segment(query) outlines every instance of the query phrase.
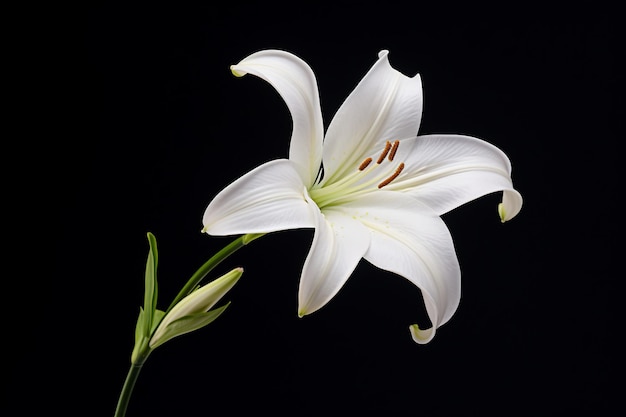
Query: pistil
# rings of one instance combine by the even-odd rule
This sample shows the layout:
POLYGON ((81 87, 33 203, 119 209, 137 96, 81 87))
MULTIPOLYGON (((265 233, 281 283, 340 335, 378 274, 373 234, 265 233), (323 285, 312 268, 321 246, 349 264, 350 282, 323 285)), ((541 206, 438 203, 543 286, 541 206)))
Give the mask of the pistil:
POLYGON ((380 189, 388 185, 392 182, 400 175, 406 165, 402 162, 397 166, 394 172, 390 176, 388 168, 377 169, 387 159, 390 163, 394 160, 400 141, 396 139, 393 143, 386 141, 384 148, 376 160, 376 164, 372 164, 374 158, 370 157, 365 158, 360 164, 355 172, 347 175, 338 181, 319 188, 314 188, 309 191, 311 198, 317 203, 320 208, 326 207, 339 201, 347 200, 351 200, 360 195, 371 192, 376 189, 380 189))

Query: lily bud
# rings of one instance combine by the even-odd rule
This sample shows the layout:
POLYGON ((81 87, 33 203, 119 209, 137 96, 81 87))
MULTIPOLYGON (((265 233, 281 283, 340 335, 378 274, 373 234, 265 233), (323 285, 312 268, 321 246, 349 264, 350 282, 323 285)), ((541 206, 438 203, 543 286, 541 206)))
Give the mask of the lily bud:
POLYGON ((243 273, 243 268, 235 268, 230 272, 198 289, 189 294, 173 307, 165 316, 158 326, 150 340, 149 347, 153 349, 174 337, 187 333, 205 326, 213 321, 225 310, 228 305, 209 311, 236 283, 243 273))

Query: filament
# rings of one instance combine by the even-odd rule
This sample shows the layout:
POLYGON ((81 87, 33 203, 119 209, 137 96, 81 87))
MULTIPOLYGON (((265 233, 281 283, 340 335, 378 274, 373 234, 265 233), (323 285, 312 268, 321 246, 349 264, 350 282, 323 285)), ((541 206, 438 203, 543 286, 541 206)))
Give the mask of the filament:
POLYGON ((382 188, 390 183, 396 178, 397 178, 404 168, 404 163, 400 163, 400 164, 394 173, 389 177, 380 183, 378 186, 379 189, 382 188))

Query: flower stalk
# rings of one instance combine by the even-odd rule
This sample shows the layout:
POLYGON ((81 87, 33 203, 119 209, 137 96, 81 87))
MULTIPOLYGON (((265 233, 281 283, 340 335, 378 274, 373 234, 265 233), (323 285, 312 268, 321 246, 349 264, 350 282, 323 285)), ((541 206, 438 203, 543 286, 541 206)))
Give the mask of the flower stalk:
POLYGON ((256 239, 264 235, 265 234, 247 234, 239 237, 226 246, 203 264, 192 276, 174 299, 166 311, 168 312, 184 297, 194 290, 197 286, 206 276, 210 272, 225 259, 234 253, 239 249, 256 239))
POLYGON ((137 321, 130 368, 119 398, 115 417, 124 417, 134 387, 143 364, 154 349, 173 338, 205 326, 217 318, 229 305, 212 308, 239 281, 244 269, 237 268, 205 285, 199 285, 215 267, 239 249, 267 233, 293 229, 314 229, 314 236, 300 276, 298 295, 298 317, 310 314, 325 306, 345 284, 361 260, 405 278, 419 288, 431 325, 423 330, 416 324, 408 326, 414 342, 424 344, 432 341, 437 328, 449 321, 459 305, 461 293, 461 273, 452 236, 440 216, 484 195, 496 192, 503 193, 498 212, 501 222, 509 221, 519 213, 524 199, 513 186, 510 160, 500 149, 483 140, 465 135, 418 134, 422 113, 422 86, 419 74, 409 77, 394 69, 389 62, 387 50, 381 51, 376 62, 341 106, 325 131, 315 75, 309 65, 295 55, 279 50, 267 50, 254 53, 230 68, 237 77, 251 74, 269 82, 283 98, 292 116, 292 132, 289 156, 263 163, 227 186, 209 203, 204 214, 202 232, 215 236, 239 236, 203 264, 189 279, 165 311, 157 309, 158 286, 156 276, 158 256, 155 236, 148 234, 150 249, 146 265, 144 302, 137 321))

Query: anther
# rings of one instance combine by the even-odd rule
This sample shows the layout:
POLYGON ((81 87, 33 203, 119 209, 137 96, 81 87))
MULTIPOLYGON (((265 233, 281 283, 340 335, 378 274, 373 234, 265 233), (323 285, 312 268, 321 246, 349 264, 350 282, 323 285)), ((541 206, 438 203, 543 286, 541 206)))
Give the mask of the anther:
POLYGON ((378 185, 378 189, 382 188, 390 183, 396 178, 397 178, 404 168, 404 163, 400 163, 400 164, 396 170, 393 174, 378 185))
POLYGON ((399 140, 395 140, 392 147, 390 153, 389 151, 388 159, 389 161, 393 161, 394 158, 396 153, 399 146, 399 140))
POLYGON ((387 141, 384 149, 379 157, 377 161, 377 164, 381 164, 389 152, 391 148, 391 143, 388 141, 387 141))
POLYGON ((370 157, 368 157, 362 162, 358 169, 361 171, 362 171, 372 162, 372 158, 370 157))

